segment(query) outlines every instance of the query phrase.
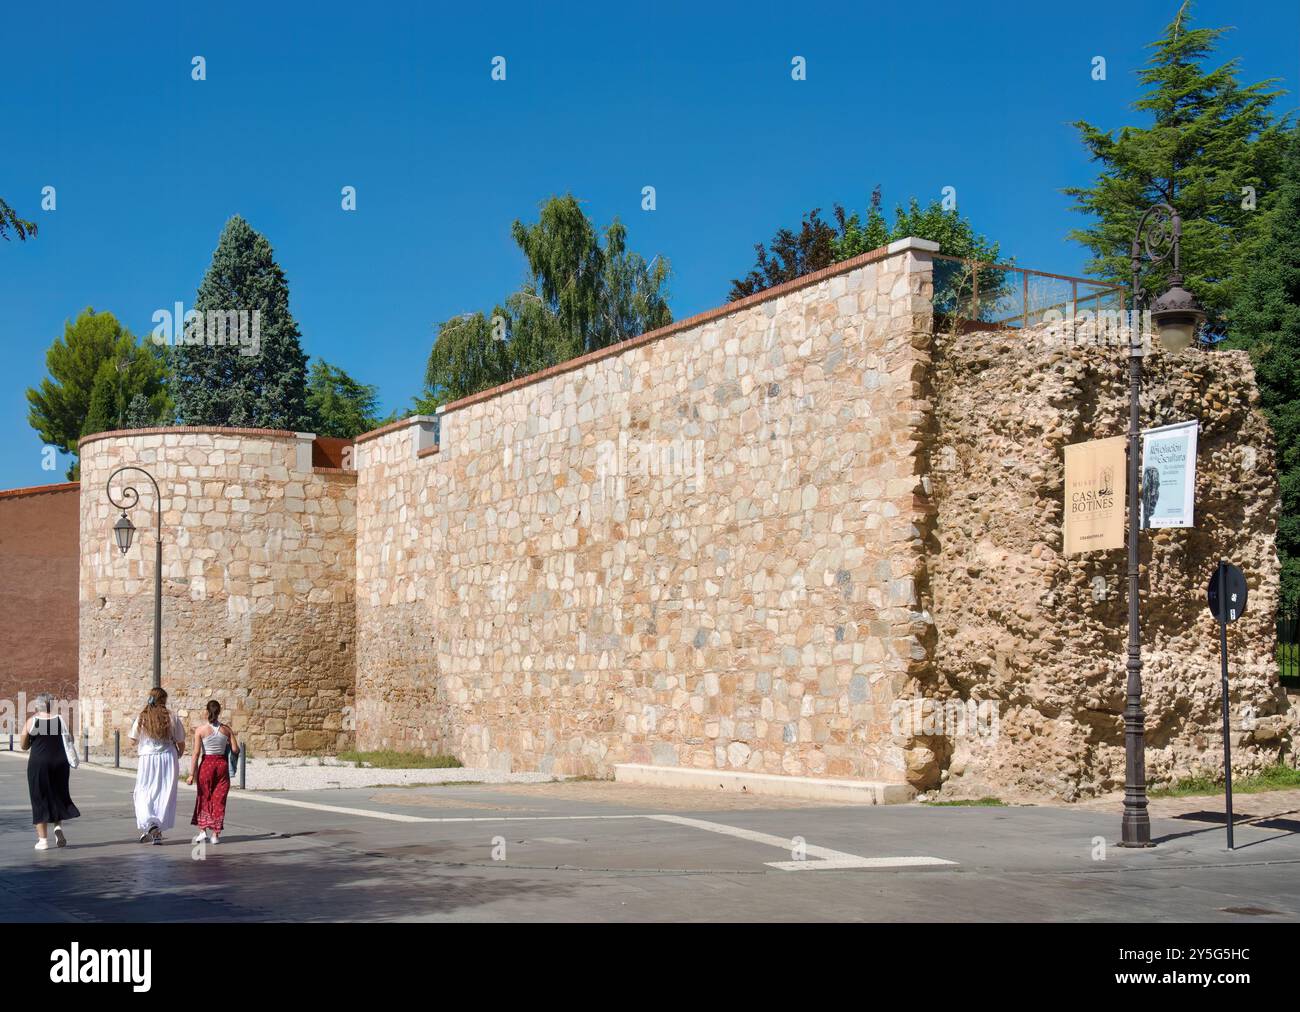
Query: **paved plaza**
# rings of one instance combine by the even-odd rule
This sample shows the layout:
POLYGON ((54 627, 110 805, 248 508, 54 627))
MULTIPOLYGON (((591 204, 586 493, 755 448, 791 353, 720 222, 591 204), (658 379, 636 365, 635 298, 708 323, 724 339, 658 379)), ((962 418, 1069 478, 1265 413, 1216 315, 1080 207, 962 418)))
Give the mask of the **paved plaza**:
POLYGON ((1216 798, 1155 803, 1153 851, 1127 851, 1111 846, 1119 828, 1118 808, 837 806, 586 781, 544 784, 410 786, 291 792, 232 792, 227 831, 220 845, 195 856, 188 821, 194 793, 182 787, 179 824, 160 848, 137 843, 131 813, 131 774, 85 766, 73 773, 73 793, 83 817, 68 824, 70 847, 34 853, 23 758, 0 752, 0 917, 7 921, 372 920, 793 920, 868 921, 967 920, 1205 920, 1294 921, 1300 914, 1300 814, 1295 793, 1239 797, 1237 811, 1257 821, 1237 828, 1237 851, 1227 853, 1216 798))

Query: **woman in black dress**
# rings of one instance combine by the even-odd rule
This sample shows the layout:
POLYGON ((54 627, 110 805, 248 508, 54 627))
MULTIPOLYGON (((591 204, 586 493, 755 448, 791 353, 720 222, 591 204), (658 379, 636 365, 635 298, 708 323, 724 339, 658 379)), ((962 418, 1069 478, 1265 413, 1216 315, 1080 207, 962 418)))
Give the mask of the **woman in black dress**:
POLYGON ((63 820, 79 817, 79 812, 71 799, 69 789, 70 766, 64 749, 64 736, 70 734, 61 717, 53 713, 53 700, 50 694, 44 693, 37 697, 36 711, 26 724, 21 739, 21 749, 30 751, 27 774, 33 819, 38 837, 35 850, 47 850, 50 845, 46 829, 52 823, 55 846, 62 847, 67 843, 62 827, 63 820))

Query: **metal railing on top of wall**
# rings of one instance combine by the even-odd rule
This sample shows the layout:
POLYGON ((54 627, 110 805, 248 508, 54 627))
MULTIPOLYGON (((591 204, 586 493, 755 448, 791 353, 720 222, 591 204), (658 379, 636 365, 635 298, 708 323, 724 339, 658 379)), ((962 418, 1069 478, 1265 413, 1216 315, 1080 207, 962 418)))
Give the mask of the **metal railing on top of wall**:
POLYGON ((1086 311, 1123 310, 1125 306, 1125 288, 1084 278, 1031 270, 1010 265, 991 264, 934 253, 934 305, 936 313, 951 318, 998 327, 1024 328, 1041 323, 1049 311, 1055 310, 1065 316, 1086 311))

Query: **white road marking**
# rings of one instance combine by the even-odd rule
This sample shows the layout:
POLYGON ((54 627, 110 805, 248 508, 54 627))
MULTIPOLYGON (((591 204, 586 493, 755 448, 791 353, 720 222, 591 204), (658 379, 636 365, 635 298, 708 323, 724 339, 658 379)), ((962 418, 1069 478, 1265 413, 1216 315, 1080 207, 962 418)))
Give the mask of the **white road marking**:
MULTIPOLYGON (((819 860, 765 862, 766 866, 785 871, 828 870, 841 870, 859 868, 878 868, 932 865, 953 865, 957 862, 926 856, 881 858, 865 858, 827 848, 805 844, 804 853, 819 860)), ((793 840, 714 822, 673 815, 651 815, 651 819, 687 826, 777 847, 789 852, 794 851, 793 840)))
MULTIPOLYGON (((629 814, 525 816, 428 817, 333 805, 287 798, 244 790, 238 794, 238 799, 282 806, 403 823, 485 823, 563 821, 602 821, 646 819, 698 829, 779 848, 787 852, 793 852, 793 840, 775 835, 678 815, 641 813, 629 814)), ((817 860, 765 862, 765 866, 784 871, 839 870, 954 865, 958 862, 928 856, 867 858, 806 843, 803 852, 817 860)), ((82 764, 78 770, 135 778, 134 770, 114 769, 82 764)), ((24 759, 25 753, 1 753, 24 759)), ((182 783, 187 790, 194 790, 182 783)))
POLYGON ((805 861, 766 862, 766 866, 786 871, 843 870, 870 868, 894 868, 918 866, 940 866, 957 865, 954 861, 925 856, 907 857, 854 858, 805 861))

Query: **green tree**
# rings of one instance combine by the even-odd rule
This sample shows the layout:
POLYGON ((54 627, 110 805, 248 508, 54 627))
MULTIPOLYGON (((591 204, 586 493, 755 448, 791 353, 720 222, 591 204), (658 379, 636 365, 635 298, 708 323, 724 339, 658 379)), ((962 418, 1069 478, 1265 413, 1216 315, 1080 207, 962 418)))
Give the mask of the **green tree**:
POLYGON ((512 233, 527 261, 530 274, 524 284, 489 313, 463 313, 440 323, 426 366, 426 392, 415 400, 415 410, 426 414, 437 406, 664 326, 671 322, 667 290, 671 269, 666 259, 657 256, 650 262, 627 248, 625 227, 615 219, 600 236, 572 194, 546 200, 535 223, 513 222, 512 233))
POLYGON ((200 314, 248 313, 250 333, 256 325, 258 340, 243 347, 215 343, 210 326, 200 335, 189 330, 176 342, 172 357, 177 412, 182 424, 261 427, 305 431, 311 424, 306 402, 306 357, 302 350, 298 326, 290 312, 288 283, 266 238, 252 229, 242 217, 235 216, 226 223, 193 307, 200 314))
MULTIPOLYGON (((437 396, 421 402, 422 408, 430 413, 438 404, 452 401, 508 381, 512 375, 511 363, 504 340, 494 338, 494 322, 480 312, 459 315, 439 324, 437 336, 427 360, 425 382, 427 391, 436 391, 437 396)), ((502 314, 499 306, 493 315, 499 318, 502 314)))
MULTIPOLYGON (((1154 51, 1138 78, 1146 90, 1132 108, 1150 117, 1150 127, 1125 126, 1115 134, 1080 120, 1075 125, 1093 161, 1101 165, 1099 176, 1092 186, 1067 188, 1064 192, 1076 199, 1074 209, 1095 219, 1089 227, 1073 230, 1069 236, 1092 251, 1087 270, 1116 283, 1128 283, 1130 247, 1139 216, 1154 202, 1171 203, 1183 218, 1182 264, 1185 281, 1208 311, 1212 324, 1220 324, 1232 303, 1242 270, 1257 254, 1265 218, 1250 204, 1252 192, 1258 201, 1271 199, 1281 166, 1286 124, 1273 119, 1269 108, 1280 92, 1271 90, 1272 79, 1247 86, 1238 84, 1236 59, 1210 70, 1205 65, 1227 28, 1190 28, 1189 3, 1185 3, 1159 40, 1147 47, 1154 51)), ((1151 290, 1160 291, 1171 265, 1167 263, 1151 271, 1151 290)))
POLYGON ((836 247, 839 236, 835 228, 820 217, 820 207, 803 215, 798 232, 784 227, 778 229, 766 247, 763 243, 755 244, 756 261, 753 269, 743 278, 732 280, 728 301, 734 301, 825 268, 837 262, 836 247))
POLYGON ((640 255, 626 248, 626 228, 616 220, 606 230, 601 272, 600 295, 592 343, 596 347, 605 347, 667 325, 673 319, 667 303, 668 264, 661 256, 649 263, 640 255))
MULTIPOLYGON (((880 208, 880 187, 875 188, 865 217, 838 204, 834 206, 834 225, 823 220, 817 208, 805 215, 798 232, 783 228, 776 232, 768 247, 756 244, 756 265, 745 278, 732 280, 728 301, 734 301, 879 248, 895 240, 911 236, 937 242, 943 255, 972 259, 986 264, 999 262, 1000 246, 975 232, 970 222, 955 209, 945 209, 938 200, 922 207, 915 198, 895 208, 893 224, 889 224, 880 208)), ((1002 272, 980 271, 982 297, 994 295, 1004 283, 1002 272)))
MULTIPOLYGON (((75 456, 78 438, 94 432, 129 427, 128 408, 141 397, 156 419, 168 417, 172 406, 164 385, 166 365, 157 347, 148 341, 141 343, 110 314, 87 308, 75 320, 65 324, 64 337, 54 340, 45 356, 49 376, 26 394, 29 404, 29 423, 46 443, 75 456)), ((67 475, 74 480, 80 472, 75 460, 67 475)))
POLYGON ((125 424, 126 428, 145 428, 165 424, 168 420, 165 416, 158 412, 153 402, 143 393, 135 393, 129 403, 126 415, 125 424))
POLYGON ((10 206, 6 201, 0 198, 0 237, 9 242, 9 231, 17 235, 20 241, 25 241, 28 236, 35 236, 38 231, 37 225, 20 217, 10 206))
POLYGON ((357 382, 343 370, 331 365, 322 359, 317 358, 312 361, 307 386, 307 407, 312 420, 312 431, 319 435, 349 438, 378 427, 378 387, 357 382))
POLYGON ((1278 552, 1282 565, 1282 597, 1290 604, 1300 603, 1300 234, 1295 225, 1300 219, 1300 130, 1293 130, 1284 161, 1284 168, 1274 204, 1268 214, 1259 251, 1246 269, 1233 307, 1225 345, 1248 349, 1253 361, 1263 409, 1275 434, 1282 505, 1278 528, 1278 552))

